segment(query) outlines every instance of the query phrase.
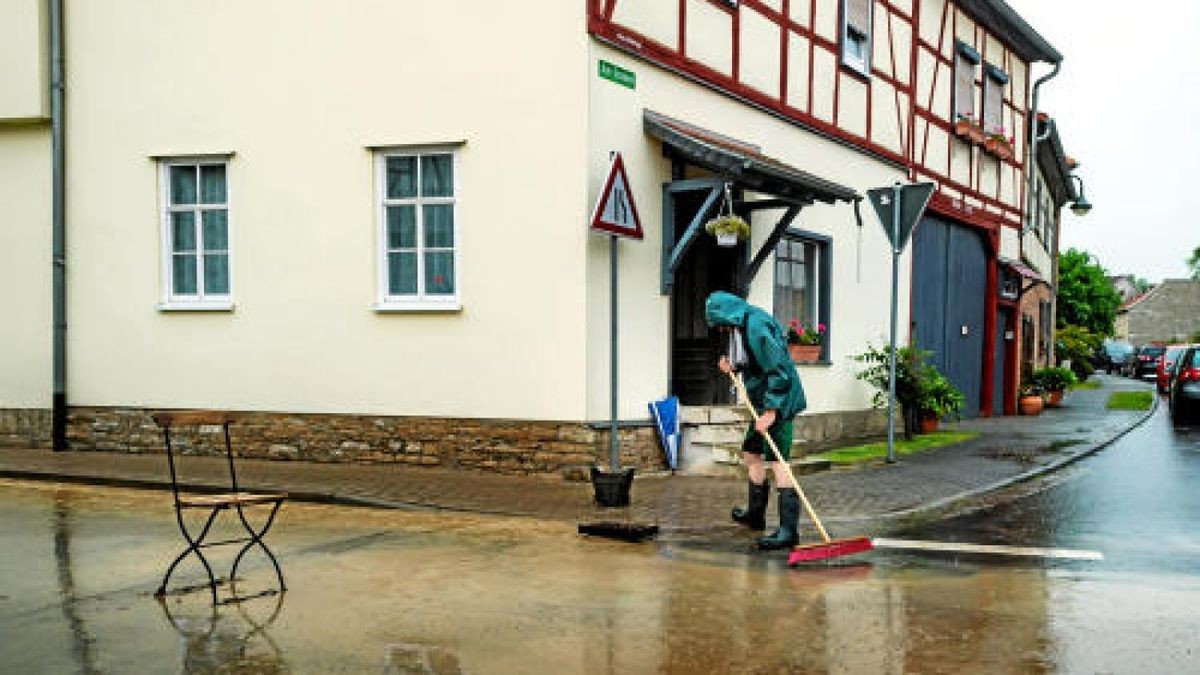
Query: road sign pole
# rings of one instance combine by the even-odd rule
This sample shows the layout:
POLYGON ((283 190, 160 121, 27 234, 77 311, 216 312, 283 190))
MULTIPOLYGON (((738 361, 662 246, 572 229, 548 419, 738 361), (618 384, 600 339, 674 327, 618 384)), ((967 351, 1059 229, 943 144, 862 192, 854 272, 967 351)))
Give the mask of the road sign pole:
POLYGON ((887 463, 895 463, 894 437, 895 433, 896 383, 896 361, 898 298, 898 268, 900 249, 900 226, 902 189, 900 183, 896 182, 893 187, 892 258, 892 278, 890 316, 889 384, 888 426, 887 447, 887 463))
POLYGON ((618 242, 619 236, 610 236, 610 313, 611 317, 610 386, 610 470, 614 473, 618 471, 619 461, 618 422, 618 259, 618 242))

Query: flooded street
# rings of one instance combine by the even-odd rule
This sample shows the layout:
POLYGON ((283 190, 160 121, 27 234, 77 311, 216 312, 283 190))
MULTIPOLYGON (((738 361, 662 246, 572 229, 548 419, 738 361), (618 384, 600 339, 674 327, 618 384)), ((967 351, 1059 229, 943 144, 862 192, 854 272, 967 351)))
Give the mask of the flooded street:
MULTIPOLYGON (((750 553, 735 533, 634 545, 579 538, 572 524, 505 518, 287 504, 268 540, 283 565, 288 592, 211 609, 206 592, 179 593, 161 603, 152 596, 167 563, 181 548, 167 493, 10 482, 0 484, 0 670, 13 673, 318 672, 458 673, 809 672, 861 673, 1193 672, 1200 659, 1200 496, 1200 431, 1173 432, 1161 413, 1117 444, 1062 476, 1053 488, 986 515, 960 519, 908 536, 1095 549, 1106 554, 1103 562, 1057 562, 915 555, 878 551, 830 566, 788 571, 781 556, 750 553)), ((251 554, 243 564, 239 591, 269 588, 274 577, 265 558, 251 554)), ((183 563, 172 584, 196 584, 203 574, 194 560, 183 563)), ((227 572, 232 552, 212 556, 218 575, 227 572)))

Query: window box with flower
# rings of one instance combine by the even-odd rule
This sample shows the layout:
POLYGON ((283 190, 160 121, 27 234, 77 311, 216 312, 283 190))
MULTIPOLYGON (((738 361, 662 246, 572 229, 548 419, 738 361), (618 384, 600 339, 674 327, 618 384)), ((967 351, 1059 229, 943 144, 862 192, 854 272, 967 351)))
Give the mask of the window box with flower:
POLYGON ((1001 160, 1010 160, 1014 155, 1015 138, 1007 135, 1005 129, 1002 127, 997 130, 988 133, 984 146, 985 151, 1001 160))
POLYGON ((975 145, 981 145, 985 143, 987 136, 981 123, 972 114, 960 114, 954 126, 954 132, 956 136, 969 143, 975 145))
POLYGON ((824 324, 819 323, 814 327, 806 327, 798 320, 791 320, 787 332, 787 340, 789 353, 794 363, 814 363, 820 360, 826 327, 824 324))

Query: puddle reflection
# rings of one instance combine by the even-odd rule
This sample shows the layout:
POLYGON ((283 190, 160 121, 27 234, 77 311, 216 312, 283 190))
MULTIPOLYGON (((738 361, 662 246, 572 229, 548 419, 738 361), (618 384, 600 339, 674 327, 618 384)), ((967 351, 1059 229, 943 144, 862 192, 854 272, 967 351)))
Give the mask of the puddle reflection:
POLYGON ((167 624, 180 635, 179 668, 182 673, 218 673, 239 672, 270 674, 290 672, 284 652, 268 631, 282 613, 285 594, 278 593, 249 600, 230 602, 215 606, 207 604, 207 594, 201 594, 204 602, 173 596, 156 599, 167 624))

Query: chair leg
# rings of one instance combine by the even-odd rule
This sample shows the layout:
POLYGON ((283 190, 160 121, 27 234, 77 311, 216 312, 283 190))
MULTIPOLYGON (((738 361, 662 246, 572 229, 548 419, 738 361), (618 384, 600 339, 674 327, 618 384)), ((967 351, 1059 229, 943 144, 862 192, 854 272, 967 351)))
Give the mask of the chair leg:
POLYGON ((177 509, 177 519, 182 535, 188 543, 188 547, 176 557, 169 567, 155 595, 159 597, 165 596, 168 583, 171 576, 179 563, 189 555, 194 553, 199 559, 206 572, 209 579, 209 585, 213 603, 217 605, 216 578, 209 563, 200 550, 200 546, 210 529, 220 509, 214 509, 209 515, 199 534, 195 539, 191 537, 183 520, 181 512, 177 509))
POLYGON ((272 552, 265 543, 263 539, 273 523, 275 517, 283 502, 276 501, 262 528, 257 531, 249 522, 239 504, 237 507, 238 515, 251 538, 250 542, 243 546, 235 558, 231 570, 230 579, 236 578, 237 569, 244 555, 253 547, 257 545, 261 548, 271 562, 275 570, 279 584, 280 592, 287 591, 281 568, 272 552))

